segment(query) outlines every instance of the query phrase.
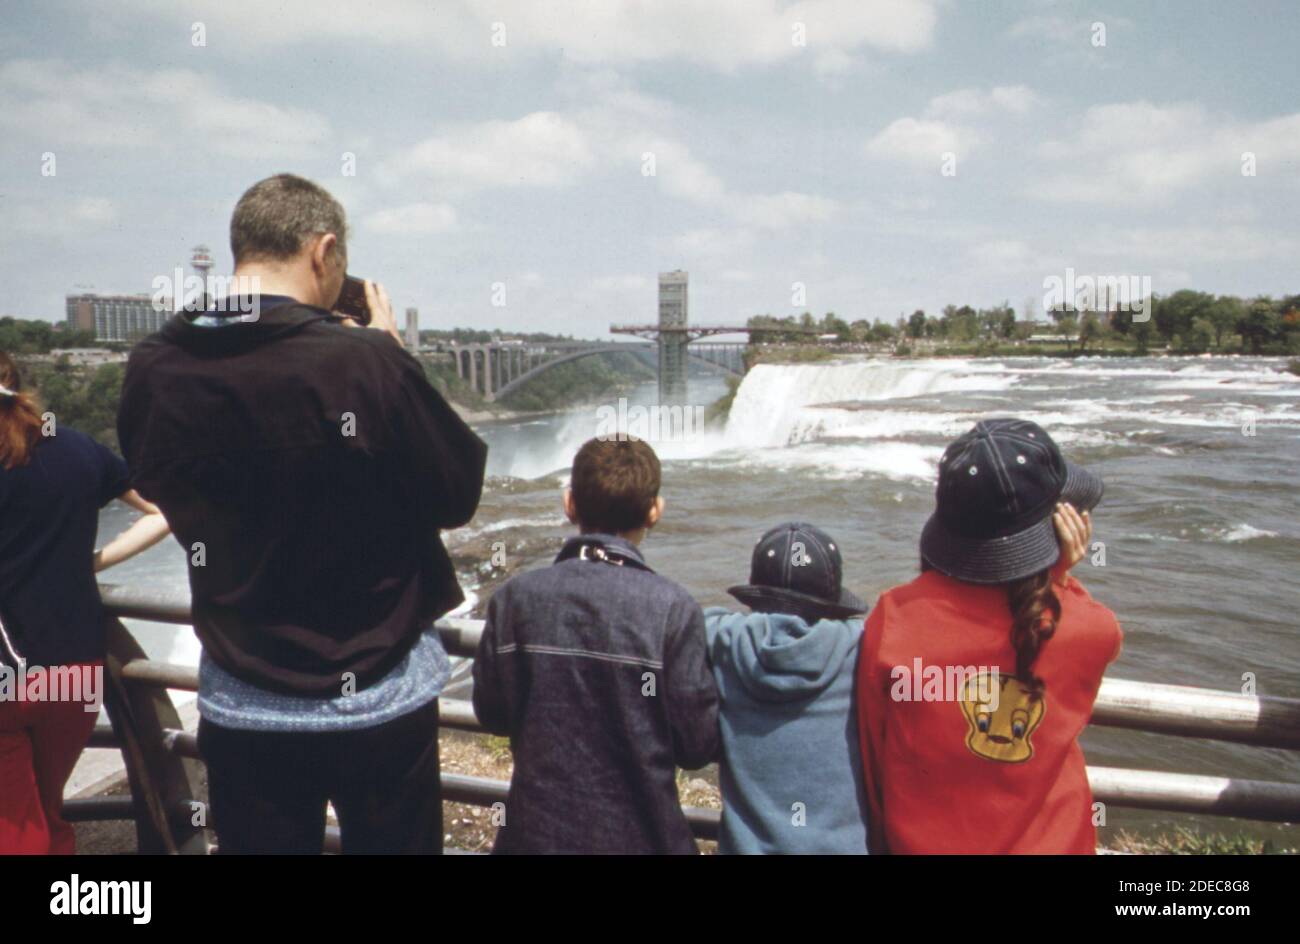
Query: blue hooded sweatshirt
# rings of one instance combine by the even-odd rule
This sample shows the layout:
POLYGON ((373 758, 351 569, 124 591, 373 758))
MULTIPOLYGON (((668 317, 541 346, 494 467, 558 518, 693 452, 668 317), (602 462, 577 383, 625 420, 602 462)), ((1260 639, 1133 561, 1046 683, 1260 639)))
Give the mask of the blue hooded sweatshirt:
POLYGON ((720 724, 722 743, 721 781, 723 804, 719 852, 731 854, 865 854, 867 850, 866 806, 853 694, 856 663, 864 621, 822 620, 811 626, 799 617, 785 614, 733 613, 717 606, 704 610, 710 657, 721 700, 720 724))

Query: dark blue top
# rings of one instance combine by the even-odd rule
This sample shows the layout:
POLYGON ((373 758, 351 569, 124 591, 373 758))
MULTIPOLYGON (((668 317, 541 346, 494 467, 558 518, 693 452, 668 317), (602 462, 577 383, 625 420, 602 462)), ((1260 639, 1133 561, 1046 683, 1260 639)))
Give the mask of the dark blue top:
MULTIPOLYGON (((59 665, 103 659, 105 646, 100 599, 92 565, 100 508, 129 489, 128 471, 124 461, 86 435, 63 426, 36 446, 27 465, 9 470, 0 467, 0 617, 10 644, 30 666, 59 665)), ((12 665, 14 658, 0 639, 0 661, 12 665)))

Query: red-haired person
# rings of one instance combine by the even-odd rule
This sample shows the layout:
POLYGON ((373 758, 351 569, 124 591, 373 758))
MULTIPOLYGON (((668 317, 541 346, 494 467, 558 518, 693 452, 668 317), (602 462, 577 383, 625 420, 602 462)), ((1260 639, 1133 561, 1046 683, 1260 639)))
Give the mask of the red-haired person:
POLYGON ((985 420, 948 446, 940 462, 936 510, 921 534, 922 574, 882 595, 867 621, 857 681, 860 730, 869 812, 869 839, 872 852, 1092 854, 1096 845, 1095 815, 1079 736, 1088 722, 1105 668, 1118 656, 1122 634, 1114 614, 1091 597, 1068 570, 1086 554, 1091 533, 1090 510, 1102 496, 1101 479, 1065 460, 1049 435, 1034 423, 1012 419, 985 420))
POLYGON ((93 728, 103 694, 104 629, 95 571, 119 562, 157 542, 169 532, 164 516, 129 488, 124 461, 85 434, 47 422, 33 396, 23 390, 17 365, 9 354, 0 351, 0 854, 71 854, 74 850, 73 828, 62 818, 63 790, 93 728), (94 550, 100 508, 120 498, 146 514, 101 551, 94 550))

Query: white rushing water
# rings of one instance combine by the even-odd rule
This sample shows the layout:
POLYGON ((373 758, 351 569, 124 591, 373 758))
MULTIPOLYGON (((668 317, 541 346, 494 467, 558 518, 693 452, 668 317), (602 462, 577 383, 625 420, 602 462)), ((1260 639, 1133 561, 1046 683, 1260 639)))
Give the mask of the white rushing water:
POLYGON ((723 440, 732 448, 762 448, 787 446, 823 436, 853 422, 853 415, 828 405, 859 401, 889 401, 942 393, 1002 390, 1016 382, 1000 364, 953 360, 899 361, 878 359, 826 364, 758 365, 745 378, 734 401, 723 440))

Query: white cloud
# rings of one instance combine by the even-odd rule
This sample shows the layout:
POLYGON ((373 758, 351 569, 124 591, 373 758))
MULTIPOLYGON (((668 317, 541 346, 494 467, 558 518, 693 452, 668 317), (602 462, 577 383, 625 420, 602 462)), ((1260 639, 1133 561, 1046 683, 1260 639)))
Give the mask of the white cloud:
POLYGON ((1021 271, 1031 268, 1042 268, 1040 259, 1026 242, 1021 240, 1011 239, 990 239, 977 242, 968 248, 968 255, 973 262, 980 266, 1002 271, 1021 271))
POLYGON ((672 263, 673 267, 719 270, 743 268, 745 263, 752 262, 756 239, 753 231, 743 228, 725 228, 704 227, 685 231, 672 238, 667 245, 665 257, 677 260, 672 263))
POLYGON ((656 178, 665 193, 709 209, 724 213, 743 224, 768 229, 776 229, 828 221, 838 208, 835 201, 821 196, 792 191, 765 194, 733 191, 704 164, 691 156, 687 148, 679 143, 660 140, 654 145, 656 157, 656 178))
POLYGON ((1087 42, 1089 37, 1088 28, 1091 21, 1072 17, 1057 13, 1038 13, 1023 17, 1012 24, 1007 33, 1011 38, 1031 38, 1061 44, 1073 42, 1087 42))
POLYGON ((1033 43, 1052 69, 1073 69, 1104 70, 1117 67, 1121 60, 1112 53, 1146 53, 1150 51, 1153 37, 1140 32, 1133 21, 1125 17, 1094 10, 1082 15, 1049 12, 1027 15, 1012 24, 1005 34, 1013 40, 1033 43), (1093 44, 1104 35, 1104 45, 1093 44), (1097 25, 1104 27, 1104 33, 1097 25))
POLYGON ((1193 103, 1158 105, 1145 101, 1092 106, 1079 121, 1070 123, 1075 133, 1042 143, 1037 154, 1052 169, 1034 179, 1028 187, 1030 194, 1054 202, 1081 202, 1118 205, 1146 205, 1166 202, 1179 194, 1211 182, 1257 187, 1268 178, 1294 177, 1296 163, 1300 161, 1300 112, 1261 122, 1240 122, 1212 117, 1203 106, 1193 103), (1258 178, 1242 178, 1242 153, 1255 153, 1258 178))
POLYGON ((648 277, 642 274, 619 274, 602 276, 590 280, 588 284, 589 290, 596 293, 614 292, 619 293, 627 293, 650 292, 654 287, 655 283, 648 277))
POLYGON ((397 207, 380 210, 368 215, 362 223, 366 228, 378 233, 401 235, 431 235, 453 231, 457 225, 457 215, 455 209, 444 203, 417 202, 397 207))
POLYGON ((142 70, 116 62, 82 69, 63 60, 14 60, 0 65, 0 125, 47 145, 57 154, 57 146, 70 144, 133 148, 190 148, 196 141, 231 156, 251 157, 248 141, 257 141, 256 157, 303 155, 328 136, 328 122, 313 113, 227 93, 217 82, 199 73, 184 69, 142 70))
POLYGON ((851 71, 857 63, 856 58, 842 49, 832 48, 819 53, 814 59, 814 71, 818 76, 828 79, 834 79, 845 75, 851 71))
POLYGON ((871 157, 923 166, 937 166, 946 151, 966 157, 986 140, 986 133, 973 126, 972 119, 1025 114, 1041 103, 1041 97, 1026 85, 995 87, 987 91, 976 88, 960 89, 931 98, 921 118, 909 116, 897 119, 868 141, 865 152, 871 157))
POLYGON ((750 196, 738 199, 735 212, 738 219, 748 224, 767 229, 778 229, 810 223, 827 222, 835 213, 837 206, 835 202, 823 197, 794 192, 783 192, 779 194, 750 196))
POLYGON ((930 117, 955 117, 959 118, 984 115, 999 111, 1023 114, 1039 104, 1041 100, 1037 93, 1023 85, 993 87, 989 92, 975 88, 961 89, 932 98, 925 113, 930 117))
POLYGON ((654 156, 656 181, 665 193, 699 204, 709 206, 719 206, 726 198, 727 188, 723 181, 703 163, 691 155, 689 148, 680 142, 659 138, 649 142, 645 152, 654 156))
MULTIPOLYGON (((681 60, 724 71, 783 62, 810 52, 817 55, 870 49, 909 54, 930 46, 937 18, 937 0, 805 0, 792 4, 778 0, 615 0, 498 0, 490 5, 468 0, 432 4, 424 0, 391 0, 369 4, 337 4, 322 12, 319 0, 282 0, 272 5, 259 0, 225 0, 202 10, 210 44, 235 43, 251 47, 282 47, 322 40, 412 47, 453 60, 489 62, 522 55, 561 56, 576 63, 603 65, 681 60), (505 45, 493 45, 497 23, 504 25, 505 45), (802 24, 807 46, 794 43, 796 24, 802 24)), ((169 0, 121 0, 117 7, 136 14, 142 11, 189 26, 196 15, 169 0)))
MULTIPOLYGON (((49 196, 37 202, 21 202, 6 211, 6 226, 12 231, 38 237, 76 238, 113 225, 119 218, 117 205, 110 199, 99 197, 77 197, 49 196)), ((44 180, 47 186, 54 186, 58 178, 44 180)))
POLYGON ((866 152, 871 157, 914 164, 939 166, 942 154, 949 151, 963 156, 979 144, 979 136, 973 132, 951 123, 938 120, 904 117, 894 121, 870 140, 866 146, 866 152))
POLYGON ((513 121, 496 120, 447 128, 386 163, 383 170, 387 176, 418 177, 429 181, 444 194, 461 194, 487 188, 527 186, 557 186, 571 183, 593 164, 595 157, 586 133, 571 120, 554 112, 533 112, 513 121))
POLYGON ((85 224, 101 225, 113 222, 117 217, 116 205, 108 198, 90 197, 84 197, 75 201, 71 207, 70 214, 75 221, 85 224))
POLYGON ((1080 50, 1101 49, 1106 47, 1093 47, 1094 23, 1104 24, 1108 45, 1113 32, 1126 32, 1134 29, 1135 23, 1126 17, 1095 13, 1085 16, 1072 16, 1060 13, 1046 13, 1032 14, 1018 19, 1007 31, 1008 36, 1015 39, 1032 39, 1059 49, 1074 46, 1080 50))
POLYGON ((836 212, 836 202, 826 197, 794 191, 748 193, 733 190, 675 134, 675 112, 669 104, 632 90, 625 82, 607 75, 581 77, 578 81, 584 104, 571 110, 535 112, 513 120, 499 120, 441 128, 435 134, 384 162, 379 177, 390 191, 410 186, 429 188, 443 198, 463 197, 484 190, 518 187, 569 187, 600 173, 619 175, 638 183, 651 155, 654 174, 645 179, 665 195, 730 218, 744 225, 772 229, 827 221, 836 212))
POLYGON ((1102 258, 1134 261, 1129 267, 1194 264, 1216 266, 1228 263, 1277 260, 1285 264, 1300 256, 1300 240, 1293 235, 1274 232, 1257 226, 1209 226, 1192 224, 1175 226, 1140 226, 1121 229, 1101 239, 1094 238, 1083 241, 1081 251, 1102 258))

